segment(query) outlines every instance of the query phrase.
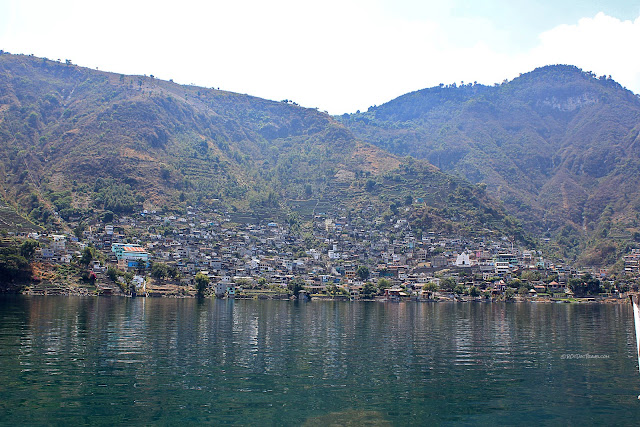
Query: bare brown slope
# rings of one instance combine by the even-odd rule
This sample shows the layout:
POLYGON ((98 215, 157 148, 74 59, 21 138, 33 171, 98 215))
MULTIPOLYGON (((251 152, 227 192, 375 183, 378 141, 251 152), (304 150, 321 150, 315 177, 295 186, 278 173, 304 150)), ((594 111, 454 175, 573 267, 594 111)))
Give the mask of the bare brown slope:
POLYGON ((512 235, 521 234, 516 224, 505 225, 501 208, 482 191, 461 179, 447 176, 428 163, 399 158, 376 147, 357 140, 345 126, 326 114, 287 103, 270 101, 245 95, 157 80, 151 77, 117 75, 37 58, 0 54, 0 121, 0 149, 3 155, 4 185, 8 195, 33 218, 43 223, 50 222, 52 211, 56 210, 65 221, 85 221, 100 211, 131 212, 144 207, 179 209, 191 204, 278 216, 299 208, 302 201, 332 209, 356 210, 372 205, 378 213, 404 203, 407 197, 428 199, 434 210, 429 212, 451 226, 464 216, 466 228, 502 227, 512 235), (450 199, 450 194, 466 187, 471 198, 450 199), (471 212, 477 211, 489 213, 475 220, 471 212), (446 214, 444 208, 458 208, 446 214))

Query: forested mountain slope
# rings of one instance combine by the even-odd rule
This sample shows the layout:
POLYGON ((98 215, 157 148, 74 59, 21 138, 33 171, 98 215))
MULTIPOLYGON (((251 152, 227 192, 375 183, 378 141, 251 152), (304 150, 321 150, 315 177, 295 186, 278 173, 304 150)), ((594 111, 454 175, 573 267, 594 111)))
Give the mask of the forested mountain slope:
POLYGON ((464 179, 446 175, 427 162, 396 157, 353 136, 351 131, 328 115, 287 102, 275 102, 236 93, 177 84, 147 76, 125 76, 29 56, 2 54, 0 58, 0 181, 5 199, 34 221, 51 228, 91 221, 103 212, 131 213, 143 208, 180 211, 190 204, 283 219, 294 213, 307 217, 317 211, 339 210, 357 215, 366 208, 381 215, 419 199, 423 202, 409 213, 417 226, 426 229, 447 229, 454 232, 483 232, 486 228, 522 238, 521 230, 514 219, 506 216, 500 204, 486 195, 482 186, 474 186, 464 179))
POLYGON ((407 94, 362 113, 338 117, 356 136, 398 155, 408 155, 428 160, 443 170, 466 178, 475 183, 487 183, 487 192, 503 201, 509 212, 522 219, 529 230, 551 237, 566 256, 578 256, 587 264, 606 264, 614 260, 625 247, 640 239, 638 224, 640 207, 640 98, 608 77, 595 75, 572 66, 555 65, 540 68, 503 84, 492 86, 465 84, 434 87, 407 94))

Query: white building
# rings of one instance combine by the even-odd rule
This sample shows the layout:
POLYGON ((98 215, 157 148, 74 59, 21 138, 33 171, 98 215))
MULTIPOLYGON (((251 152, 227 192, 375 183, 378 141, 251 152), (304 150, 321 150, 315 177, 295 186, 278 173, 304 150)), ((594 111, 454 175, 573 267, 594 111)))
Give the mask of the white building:
POLYGON ((470 259, 467 253, 465 252, 464 252, 457 256, 457 258, 454 264, 458 267, 470 267, 471 265, 470 259))

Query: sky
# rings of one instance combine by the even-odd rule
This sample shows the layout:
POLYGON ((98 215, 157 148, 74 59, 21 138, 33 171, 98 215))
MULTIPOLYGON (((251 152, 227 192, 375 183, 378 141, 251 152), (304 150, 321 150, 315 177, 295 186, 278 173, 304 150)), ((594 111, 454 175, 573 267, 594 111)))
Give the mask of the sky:
POLYGON ((405 93, 444 83, 475 82, 490 85, 549 64, 571 64, 599 75, 608 75, 633 92, 640 95, 640 0, 536 0, 437 0, 231 0, 221 1, 111 0, 107 2, 62 0, 0 0, 0 50, 70 61, 77 65, 125 74, 145 74, 179 83, 218 88, 279 101, 286 99, 333 114, 350 113, 384 103, 405 93))

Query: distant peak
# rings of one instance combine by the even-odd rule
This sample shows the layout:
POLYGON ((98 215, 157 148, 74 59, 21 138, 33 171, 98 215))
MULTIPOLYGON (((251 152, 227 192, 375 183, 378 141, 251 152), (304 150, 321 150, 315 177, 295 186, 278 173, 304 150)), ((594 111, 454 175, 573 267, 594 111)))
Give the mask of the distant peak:
POLYGON ((526 80, 533 78, 556 79, 566 80, 567 79, 587 79, 610 80, 612 76, 598 76, 594 73, 590 71, 585 71, 578 67, 573 65, 563 64, 554 64, 552 65, 548 65, 536 68, 530 72, 522 74, 517 78, 514 81, 521 79, 526 80))

